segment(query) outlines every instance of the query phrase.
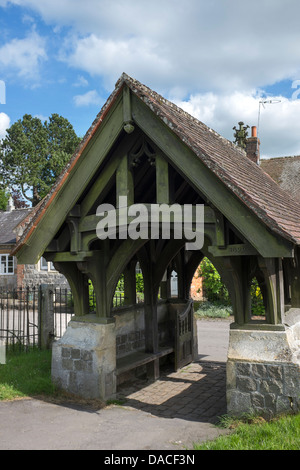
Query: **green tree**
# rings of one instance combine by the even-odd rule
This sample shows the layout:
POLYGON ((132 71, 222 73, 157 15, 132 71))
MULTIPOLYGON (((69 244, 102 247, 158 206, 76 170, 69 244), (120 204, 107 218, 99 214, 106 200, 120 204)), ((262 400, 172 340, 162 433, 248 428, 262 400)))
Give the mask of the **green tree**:
POLYGON ((69 121, 58 114, 52 114, 49 119, 43 123, 39 118, 25 114, 22 119, 17 121, 7 130, 7 134, 1 144, 2 176, 2 187, 21 191, 22 196, 34 206, 48 193, 57 178, 75 150, 80 141, 69 121))
MULTIPOLYGON (((226 287, 223 283, 220 275, 208 258, 204 258, 202 261, 198 270, 199 275, 203 277, 203 288, 204 294, 207 300, 214 303, 220 303, 226 305, 230 305, 230 299, 228 291, 226 287)), ((251 315, 265 315, 265 309, 262 294, 257 279, 253 278, 251 282, 250 290, 251 298, 251 315)))
POLYGON ((0 210, 6 210, 7 204, 9 199, 9 195, 5 190, 1 190, 0 188, 0 210))
POLYGON ((229 294, 227 289, 223 283, 220 275, 208 258, 204 258, 201 263, 198 272, 199 272, 199 276, 203 277, 203 286, 204 294, 208 301, 214 302, 218 302, 222 303, 226 305, 230 304, 229 294))
POLYGON ((250 292, 251 294, 251 311, 252 315, 256 315, 260 316, 261 315, 265 315, 265 308, 262 295, 258 282, 256 278, 253 278, 251 284, 250 292))

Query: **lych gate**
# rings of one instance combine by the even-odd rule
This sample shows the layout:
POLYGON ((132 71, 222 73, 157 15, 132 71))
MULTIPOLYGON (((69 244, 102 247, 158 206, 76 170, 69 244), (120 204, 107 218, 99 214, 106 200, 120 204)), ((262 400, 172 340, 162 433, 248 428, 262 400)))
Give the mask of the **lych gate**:
MULTIPOLYGON (((235 321, 231 326, 227 368, 227 390, 228 412, 260 411, 267 408, 271 414, 298 409, 300 401, 299 355, 300 323, 300 274, 299 265, 300 223, 300 207, 241 150, 174 105, 123 73, 113 92, 50 193, 36 208, 27 222, 18 228, 20 236, 14 253, 22 263, 34 263, 42 255, 65 275, 73 291, 75 314, 63 338, 53 345, 52 377, 55 382, 64 389, 86 397, 107 399, 115 396, 117 385, 129 371, 143 366, 152 377, 158 378, 160 361, 171 358, 176 369, 195 359, 197 347, 192 304, 189 295, 191 280, 203 256, 208 256, 220 273, 230 293, 235 321), (204 206, 204 243, 200 250, 190 249, 185 236, 178 237, 172 230, 169 239, 162 237, 161 232, 152 238, 147 222, 142 228, 148 233, 144 238, 128 237, 127 230, 133 218, 129 209, 135 204, 169 204, 204 206), (116 209, 116 235, 100 240, 96 231, 100 218, 97 208, 105 203, 116 209), (252 320, 250 285, 255 276, 263 294, 266 313, 265 320, 252 320), (117 311, 112 309, 113 296, 120 274, 124 275, 125 306, 117 311), (144 282, 144 304, 136 304, 135 271, 137 261, 142 270, 144 282), (89 313, 89 280, 93 285, 96 297, 96 312, 89 313), (171 277, 174 271, 177 275, 177 298, 172 297, 171 277)), ((254 157, 258 139, 250 138, 247 143, 254 146, 254 157)), ((158 226, 162 229, 165 221, 159 220, 158 226)))

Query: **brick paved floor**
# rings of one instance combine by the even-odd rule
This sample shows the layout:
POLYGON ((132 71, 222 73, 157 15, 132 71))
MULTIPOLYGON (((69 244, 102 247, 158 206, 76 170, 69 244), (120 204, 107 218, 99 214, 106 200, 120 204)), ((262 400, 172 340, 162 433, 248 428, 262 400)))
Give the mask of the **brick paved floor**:
POLYGON ((157 416, 169 418, 181 418, 187 420, 216 423, 219 417, 226 414, 226 364, 222 363, 202 362, 195 362, 175 372, 161 370, 161 377, 155 382, 139 379, 134 382, 121 385, 118 390, 118 399, 124 400, 124 405, 150 413, 157 416))

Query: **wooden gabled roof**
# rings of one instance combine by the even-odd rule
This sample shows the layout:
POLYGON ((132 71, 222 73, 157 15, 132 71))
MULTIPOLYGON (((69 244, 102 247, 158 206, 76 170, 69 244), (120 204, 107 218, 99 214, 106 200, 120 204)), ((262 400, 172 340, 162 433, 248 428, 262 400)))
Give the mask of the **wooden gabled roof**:
POLYGON ((170 102, 148 88, 139 84, 134 80, 127 77, 126 82, 134 91, 172 130, 232 192, 268 226, 282 236, 293 241, 298 244, 300 243, 300 204, 277 185, 271 177, 247 157, 244 151, 174 104, 170 102))
POLYGON ((69 179, 70 175, 83 155, 84 151, 103 122, 125 86, 131 90, 132 95, 143 102, 145 106, 185 144, 201 161, 228 189, 232 193, 273 232, 294 244, 300 244, 300 204, 279 187, 272 178, 257 165, 248 159, 244 151, 218 134, 207 126, 149 88, 124 73, 117 82, 114 90, 103 107, 67 165, 50 192, 31 214, 29 223, 19 226, 19 231, 23 231, 14 250, 14 255, 27 242, 53 202, 69 179))

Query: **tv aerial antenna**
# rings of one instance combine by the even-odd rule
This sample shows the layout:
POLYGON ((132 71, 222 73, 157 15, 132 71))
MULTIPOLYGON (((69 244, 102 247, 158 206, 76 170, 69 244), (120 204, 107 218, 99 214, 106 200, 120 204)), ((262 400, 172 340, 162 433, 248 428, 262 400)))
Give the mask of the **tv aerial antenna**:
POLYGON ((258 149, 259 133, 260 119, 261 109, 261 105, 264 109, 265 108, 265 104, 276 104, 281 102, 281 100, 273 99, 274 100, 270 99, 271 100, 260 100, 259 103, 258 117, 257 130, 257 145, 256 154, 258 154, 258 149))
POLYGON ((259 103, 258 117, 257 132, 257 138, 259 135, 260 117, 261 111, 261 107, 262 105, 264 109, 265 108, 265 104, 274 104, 279 103, 282 101, 280 100, 275 100, 269 99, 271 100, 260 100, 259 103))

